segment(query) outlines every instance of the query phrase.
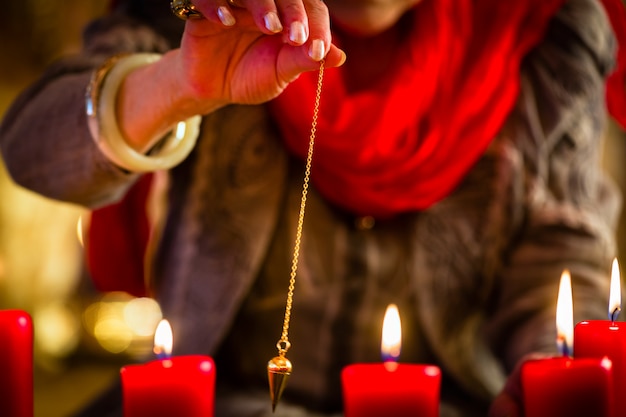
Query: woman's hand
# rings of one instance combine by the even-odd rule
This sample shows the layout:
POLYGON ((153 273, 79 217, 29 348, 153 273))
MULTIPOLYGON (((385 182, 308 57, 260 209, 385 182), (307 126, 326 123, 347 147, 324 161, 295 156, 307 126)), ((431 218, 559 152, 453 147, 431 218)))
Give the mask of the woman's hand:
POLYGON ((194 5, 206 18, 187 21, 178 58, 180 69, 179 79, 185 82, 186 91, 198 99, 216 100, 226 103, 255 104, 265 102, 279 95, 287 85, 303 72, 319 69, 319 60, 325 58, 326 67, 341 66, 346 55, 331 43, 330 24, 328 9, 322 0, 236 0, 234 5, 226 0, 194 0, 194 5))
POLYGON ((331 43, 329 14, 326 5, 320 0, 235 0, 235 6, 227 0, 193 0, 195 7, 205 18, 187 20, 180 47, 165 54, 161 60, 131 72, 126 78, 118 95, 117 106, 118 122, 125 138, 131 146, 140 151, 148 148, 179 121, 200 114, 208 114, 227 104, 258 104, 271 100, 280 94, 288 84, 304 72, 318 70, 322 58, 327 68, 342 65, 346 55, 331 43))
POLYGON ((493 401, 489 411, 489 417, 521 417, 524 415, 523 406, 523 395, 521 379, 521 369, 525 361, 545 358, 551 355, 543 353, 531 353, 523 357, 517 364, 513 372, 511 372, 503 389, 497 397, 493 401))

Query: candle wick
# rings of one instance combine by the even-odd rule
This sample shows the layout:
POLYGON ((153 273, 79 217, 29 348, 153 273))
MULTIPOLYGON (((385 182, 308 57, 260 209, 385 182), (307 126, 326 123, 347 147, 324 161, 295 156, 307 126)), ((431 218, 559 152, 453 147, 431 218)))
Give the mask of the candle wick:
POLYGON ((562 336, 558 336, 560 337, 557 337, 557 344, 559 352, 562 356, 567 357, 571 357, 572 355, 571 348, 567 342, 566 338, 562 336))
POLYGON ((611 313, 609 318, 612 322, 613 325, 615 325, 615 321, 617 321, 617 318, 620 312, 621 312, 621 309, 618 305, 611 313))
POLYGON ((171 356, 166 350, 159 346, 155 346, 153 349, 153 351, 157 359, 162 360, 170 359, 171 356))
POLYGON ((394 372, 396 371, 398 367, 398 363, 395 361, 385 361, 383 364, 385 368, 388 372, 394 372))

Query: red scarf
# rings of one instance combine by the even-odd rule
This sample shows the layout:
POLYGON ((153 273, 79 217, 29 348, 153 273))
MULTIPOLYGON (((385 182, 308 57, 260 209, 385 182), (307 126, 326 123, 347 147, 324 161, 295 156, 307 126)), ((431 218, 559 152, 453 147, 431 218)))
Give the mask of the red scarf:
MULTIPOLYGON (((390 64, 388 73, 365 91, 347 92, 343 80, 352 76, 343 68, 327 70, 325 75, 312 171, 312 183, 328 200, 354 214, 389 217, 402 212, 426 209, 450 193, 484 152, 500 129, 516 100, 520 86, 519 72, 522 59, 541 39, 549 20, 565 0, 536 0, 514 1, 488 0, 465 1, 453 0, 423 0, 413 11, 411 32, 407 44, 390 64)), ((302 158, 306 157, 317 73, 306 73, 294 82, 270 105, 289 149, 302 158)))
POLYGON ((626 28, 626 14, 624 6, 621 0, 602 0, 603 5, 609 18, 617 39, 618 45, 617 61, 616 67, 607 80, 607 105, 610 113, 621 126, 626 130, 626 28))

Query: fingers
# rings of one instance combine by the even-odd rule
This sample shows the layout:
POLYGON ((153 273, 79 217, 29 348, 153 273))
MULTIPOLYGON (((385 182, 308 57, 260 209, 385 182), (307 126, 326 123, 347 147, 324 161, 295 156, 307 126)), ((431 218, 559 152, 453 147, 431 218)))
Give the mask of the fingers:
POLYGON ((295 19, 302 23, 304 31, 301 30, 292 36, 301 36, 303 33, 308 34, 308 28, 306 24, 306 16, 303 4, 303 0, 286 0, 283 6, 281 1, 269 0, 193 0, 195 7, 202 11, 206 18, 215 22, 228 26, 240 25, 245 26, 251 22, 263 33, 269 35, 280 33, 285 29, 282 19, 283 10, 287 9, 285 15, 292 21, 294 13, 296 15, 295 19))
POLYGON ((502 392, 495 398, 490 407, 488 417, 522 417, 522 412, 521 407, 518 403, 516 399, 506 392, 502 392))
POLYGON ((217 7, 216 11, 216 15, 219 21, 225 26, 235 26, 236 20, 228 4, 222 4, 217 7))
POLYGON ((284 42, 291 45, 306 47, 310 60, 319 61, 325 57, 331 46, 330 20, 328 10, 324 2, 320 0, 193 0, 194 4, 203 14, 207 19, 227 27, 231 27, 236 25, 243 26, 252 24, 263 33, 267 35, 281 34, 284 42))
POLYGON ((317 0, 310 0, 305 3, 307 15, 309 19, 309 29, 310 31, 308 47, 308 56, 315 61, 319 61, 325 57, 331 46, 331 42, 330 19, 327 7, 323 1, 317 0))
POLYGON ((252 15, 257 27, 267 34, 282 33, 284 42, 296 46, 307 46, 309 57, 315 61, 319 61, 325 57, 330 48, 331 43, 330 20, 328 10, 324 2, 319 0, 234 0, 237 4, 245 7, 252 15))
MULTIPOLYGON (((293 45, 302 45, 309 39, 309 20, 310 16, 307 16, 308 8, 307 3, 323 3, 318 0, 232 0, 230 4, 234 5, 238 8, 244 8, 249 12, 258 28, 266 34, 273 34, 282 33, 284 37, 284 41, 293 45)), ((318 17, 316 16, 313 21, 318 17)))
MULTIPOLYGON (((319 62, 312 60, 306 51, 302 48, 290 46, 285 46, 279 56, 277 67, 277 74, 279 83, 285 85, 295 80, 298 76, 304 72, 318 70, 320 65, 319 62)), ((346 59, 345 53, 332 44, 325 58, 325 68, 342 66, 346 59)))
POLYGON ((523 414, 523 393, 521 379, 521 368, 526 361, 544 358, 551 355, 541 353, 530 353, 519 360, 515 368, 509 376, 503 389, 492 403, 489 412, 489 417, 521 417, 523 414))
POLYGON ((240 5, 249 12, 257 28, 266 34, 276 34, 282 32, 284 29, 283 23, 280 17, 280 13, 276 3, 274 0, 236 0, 238 6, 240 5))

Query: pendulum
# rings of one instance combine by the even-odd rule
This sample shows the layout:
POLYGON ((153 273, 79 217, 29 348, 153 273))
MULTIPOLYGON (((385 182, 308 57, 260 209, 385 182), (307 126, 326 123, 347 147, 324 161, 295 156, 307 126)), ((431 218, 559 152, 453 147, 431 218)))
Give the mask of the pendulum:
POLYGON ((282 333, 281 337, 276 345, 278 349, 278 355, 273 358, 268 362, 267 366, 271 403, 274 412, 285 388, 288 379, 292 371, 292 363, 286 358, 286 354, 291 345, 288 339, 288 333, 292 307, 302 232, 306 202, 310 177, 311 167, 319 109, 322 85, 324 66, 324 62, 322 59, 320 66, 310 135, 308 152, 306 162, 303 185, 299 215, 298 220, 287 298, 282 333))
POLYGON ((281 397, 292 370, 291 362, 285 357, 285 351, 279 348, 279 355, 273 358, 269 361, 267 366, 268 370, 268 375, 271 403, 272 401, 272 411, 274 412, 277 405, 281 397))
POLYGON ((286 358, 286 354, 291 345, 288 339, 288 333, 291 314, 298 262, 304 217, 311 167, 319 109, 323 77, 324 66, 324 62, 322 59, 320 66, 310 135, 308 152, 306 162, 300 208, 297 227, 287 298, 281 339, 277 343, 278 355, 271 359, 267 365, 270 394, 272 405, 272 411, 275 411, 277 405, 286 386, 287 381, 292 371, 292 363, 286 358))

